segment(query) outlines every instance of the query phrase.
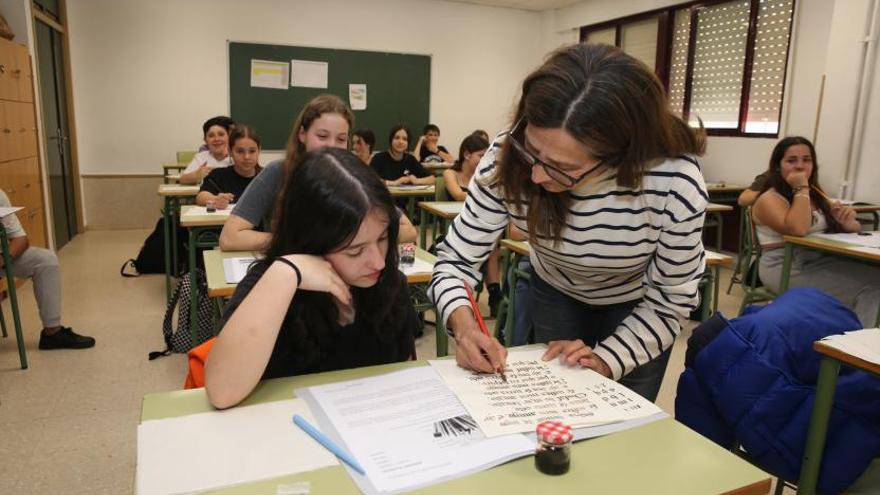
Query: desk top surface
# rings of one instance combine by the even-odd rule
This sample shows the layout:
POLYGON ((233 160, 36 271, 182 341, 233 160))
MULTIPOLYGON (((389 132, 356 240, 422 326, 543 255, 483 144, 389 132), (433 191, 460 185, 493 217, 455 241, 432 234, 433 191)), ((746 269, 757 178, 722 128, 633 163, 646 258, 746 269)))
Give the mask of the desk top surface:
POLYGON ((706 207, 706 212, 709 213, 725 212, 729 211, 733 211, 734 207, 730 205, 715 203, 708 203, 706 207))
MULTIPOLYGON (((770 476, 737 456, 711 442, 669 417, 654 423, 604 437, 574 443, 572 450, 572 469, 567 475, 554 477, 540 474, 534 467, 532 457, 527 457, 475 474, 422 489, 417 493, 582 493, 587 486, 590 493, 642 493, 678 495, 727 493, 739 495, 766 494, 770 488, 770 476)), ((296 388, 375 375, 426 363, 409 362, 269 380, 260 383, 244 405, 289 399, 296 388)), ((340 465, 314 471, 223 489, 223 493, 276 493, 277 484, 299 481, 311 481, 312 493, 359 493, 357 488, 340 465)), ((202 388, 145 395, 142 405, 142 421, 213 411, 202 388)))
POLYGON ((232 210, 232 205, 228 206, 227 208, 210 213, 206 211, 205 207, 193 205, 186 205, 181 207, 180 218, 180 226, 185 227, 216 226, 223 226, 230 215, 232 210))
POLYGON ((434 196, 435 192, 435 186, 431 185, 424 185, 422 186, 407 187, 405 186, 389 186, 388 188, 393 197, 415 197, 434 196))
POLYGON ((727 193, 740 192, 746 189, 749 186, 735 184, 731 184, 723 182, 707 182, 706 184, 707 192, 712 193, 727 193))
MULTIPOLYGON (((843 255, 855 258, 876 262, 880 262, 880 251, 860 247, 860 246, 830 239, 811 235, 803 237, 786 235, 782 237, 786 243, 795 245, 843 255), (876 253, 871 251, 877 251, 876 253)), ((875 235, 880 231, 874 231, 875 235)))
POLYGON ((459 214, 463 207, 464 202, 456 201, 420 201, 417 206, 435 215, 445 219, 453 219, 459 214))
POLYGON ((158 187, 158 195, 163 197, 168 196, 174 197, 177 196, 196 196, 199 191, 199 186, 193 185, 167 184, 160 184, 158 187))

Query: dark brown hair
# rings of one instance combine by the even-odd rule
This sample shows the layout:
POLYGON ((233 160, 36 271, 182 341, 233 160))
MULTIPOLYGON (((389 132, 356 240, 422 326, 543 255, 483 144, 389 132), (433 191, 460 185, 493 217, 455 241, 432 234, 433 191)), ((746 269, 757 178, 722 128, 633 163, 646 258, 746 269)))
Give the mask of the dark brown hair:
POLYGON ((834 218, 831 212, 831 205, 818 191, 824 191, 819 184, 818 179, 819 168, 814 145, 806 138, 799 136, 790 136, 779 141, 773 149, 769 162, 767 173, 768 178, 761 192, 768 191, 771 187, 788 200, 789 204, 792 204, 794 192, 791 187, 781 175, 781 163, 788 149, 795 145, 806 145, 810 152, 813 168, 808 180, 810 200, 818 206, 825 216, 828 226, 828 232, 844 232, 843 226, 834 218))
POLYGON ((258 148, 261 148, 261 140, 253 127, 242 124, 238 124, 233 127, 228 141, 230 150, 234 146, 236 141, 240 139, 247 138, 252 140, 257 144, 258 148))
POLYGON ((329 94, 322 94, 309 101, 302 109, 294 123, 287 144, 284 168, 287 175, 292 170, 298 157, 306 152, 304 143, 300 141, 299 136, 300 129, 308 130, 314 121, 324 114, 339 114, 347 121, 350 131, 354 124, 354 116, 351 110, 339 97, 329 94))
POLYGON ((451 168, 456 171, 461 171, 462 169, 465 158, 465 153, 472 153, 482 151, 488 149, 489 145, 488 141, 478 134, 474 133, 464 138, 459 149, 459 156, 451 168))
MULTIPOLYGON (((705 148, 703 128, 695 131, 669 110, 665 90, 657 77, 646 65, 617 48, 607 45, 577 44, 561 48, 551 54, 543 65, 529 75, 522 84, 522 94, 513 118, 514 123, 524 118, 528 125, 541 128, 561 128, 590 149, 597 160, 601 160, 615 171, 618 186, 638 188, 647 169, 658 160, 686 154, 701 155, 705 148)), ((502 148, 495 177, 508 201, 521 211, 523 204, 528 205, 528 228, 532 242, 538 235, 549 237, 555 242, 561 241, 569 199, 568 193, 553 193, 530 181, 531 169, 506 140, 502 148)), ((525 125, 516 137, 522 142, 525 125)))

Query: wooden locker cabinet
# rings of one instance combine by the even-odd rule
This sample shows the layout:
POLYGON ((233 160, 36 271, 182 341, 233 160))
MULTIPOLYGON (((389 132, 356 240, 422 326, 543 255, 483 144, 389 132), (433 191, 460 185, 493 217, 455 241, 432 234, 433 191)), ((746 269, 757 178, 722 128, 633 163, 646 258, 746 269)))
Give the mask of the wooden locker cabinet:
POLYGON ((27 47, 4 39, 0 39, 0 186, 7 194, 12 205, 24 207, 16 214, 28 236, 30 245, 47 247, 45 210, 43 206, 43 196, 38 154, 38 144, 32 70, 27 47))

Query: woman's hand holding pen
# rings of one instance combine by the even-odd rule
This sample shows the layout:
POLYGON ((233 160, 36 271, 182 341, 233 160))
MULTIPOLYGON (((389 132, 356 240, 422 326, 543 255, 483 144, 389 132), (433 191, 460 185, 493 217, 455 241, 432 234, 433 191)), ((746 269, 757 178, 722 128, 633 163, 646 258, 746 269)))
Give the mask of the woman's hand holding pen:
POLYGON ((548 343, 548 349, 542 357, 544 361, 549 361, 559 356, 561 364, 572 366, 576 364, 582 367, 589 368, 606 377, 611 377, 611 371, 609 367, 602 358, 593 353, 592 349, 581 340, 572 340, 552 341, 548 343))
POLYGON ((449 319, 449 324, 454 332, 456 344, 456 360, 459 366, 468 369, 485 373, 496 373, 505 369, 507 350, 493 337, 483 334, 470 307, 466 306, 461 306, 454 311, 449 319))

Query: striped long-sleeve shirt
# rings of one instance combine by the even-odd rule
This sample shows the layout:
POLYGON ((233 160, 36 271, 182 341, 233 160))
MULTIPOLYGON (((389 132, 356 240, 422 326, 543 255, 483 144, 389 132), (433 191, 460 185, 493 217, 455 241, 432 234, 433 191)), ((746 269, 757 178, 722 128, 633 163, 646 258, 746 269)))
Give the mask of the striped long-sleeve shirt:
MULTIPOLYGON (((598 343, 594 350, 610 367, 613 379, 618 379, 670 348, 681 329, 681 319, 698 306, 698 284, 705 268, 705 257, 701 236, 708 196, 698 162, 689 156, 664 161, 650 168, 643 179, 641 188, 633 190, 618 186, 612 171, 578 189, 567 192, 571 198, 561 243, 554 245, 551 240, 539 237, 531 247, 532 267, 540 278, 573 298, 592 305, 608 305, 637 300, 642 301, 610 336, 598 343)), ((527 205, 520 213, 504 200, 497 184, 487 182, 495 171, 495 158, 501 145, 496 141, 481 161, 468 189, 468 195, 461 213, 452 223, 443 242, 438 248, 438 258, 428 292, 445 322, 456 308, 468 303, 463 281, 475 286, 481 278, 480 268, 509 223, 527 233, 527 205)))

